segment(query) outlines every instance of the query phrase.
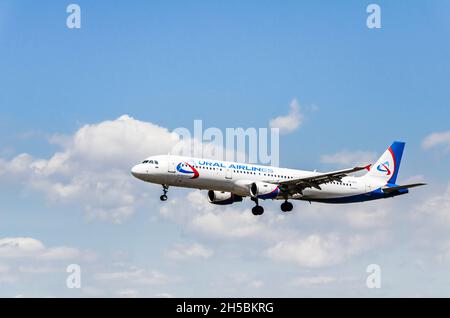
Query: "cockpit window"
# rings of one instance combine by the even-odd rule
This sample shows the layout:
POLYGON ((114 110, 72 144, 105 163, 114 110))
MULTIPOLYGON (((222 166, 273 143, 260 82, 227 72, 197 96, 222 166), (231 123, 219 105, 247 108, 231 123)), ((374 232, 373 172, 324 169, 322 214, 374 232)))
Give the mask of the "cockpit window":
POLYGON ((154 161, 155 164, 159 164, 157 160, 154 161))
POLYGON ((143 164, 147 163, 152 164, 159 164, 157 160, 146 160, 142 162, 143 164))

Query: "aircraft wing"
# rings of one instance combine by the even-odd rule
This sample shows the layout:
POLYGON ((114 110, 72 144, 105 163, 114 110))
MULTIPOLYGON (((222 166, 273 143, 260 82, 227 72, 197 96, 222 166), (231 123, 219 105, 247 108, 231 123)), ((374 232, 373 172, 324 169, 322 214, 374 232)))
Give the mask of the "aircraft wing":
POLYGON ((417 183, 415 184, 411 184, 398 186, 390 187, 383 187, 382 190, 384 193, 388 193, 388 194, 402 189, 406 189, 427 185, 424 183, 417 183))
POLYGON ((356 167, 348 169, 316 174, 308 177, 298 178, 284 181, 280 181, 279 184, 287 188, 293 188, 300 192, 306 188, 315 188, 321 190, 320 184, 328 183, 334 181, 341 181, 341 179, 351 173, 353 173, 370 168, 370 165, 363 167, 356 167))

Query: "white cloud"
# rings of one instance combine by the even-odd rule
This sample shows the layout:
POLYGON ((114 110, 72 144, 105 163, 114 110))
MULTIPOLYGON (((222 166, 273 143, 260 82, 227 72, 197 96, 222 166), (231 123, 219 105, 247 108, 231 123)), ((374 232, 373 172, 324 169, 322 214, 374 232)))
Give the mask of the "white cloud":
MULTIPOLYGON (((266 212, 263 217, 254 217, 249 208, 241 207, 246 203, 240 203, 230 206, 214 206, 206 201, 206 192, 196 191, 188 193, 186 197, 180 198, 172 198, 160 208, 160 215, 166 219, 179 224, 198 239, 208 241, 215 240, 246 242, 246 247, 250 241, 265 245, 263 254, 273 260, 291 262, 306 267, 323 267, 341 263, 353 256, 373 248, 388 238, 382 230, 389 223, 388 216, 392 207, 387 201, 379 209, 375 204, 368 207, 340 207, 339 212, 334 209, 330 210, 329 206, 319 205, 307 206, 301 213, 302 222, 324 224, 324 220, 328 223, 339 224, 343 233, 316 233, 299 238, 299 219, 296 214, 280 214, 278 206, 266 201, 266 212), (368 235, 352 234, 355 228, 360 229, 375 228, 380 229, 368 235), (274 205, 276 210, 272 211, 274 205)), ((261 255, 261 249, 257 249, 256 254, 261 255)))
POLYGON ((141 268, 132 267, 124 269, 117 271, 110 271, 98 273, 94 275, 94 278, 99 281, 115 282, 115 281, 147 285, 154 285, 167 284, 171 282, 176 281, 176 279, 171 278, 164 274, 158 271, 152 270, 146 270, 141 268))
POLYGON ((439 264, 443 264, 445 265, 450 264, 450 240, 446 240, 446 241, 439 243, 439 250, 435 256, 435 262, 436 260, 439 264))
POLYGON ((258 289, 263 287, 264 286, 264 282, 260 280, 254 280, 252 281, 248 284, 250 288, 258 289))
POLYGON ((300 107, 297 99, 293 99, 290 104, 290 113, 284 116, 279 116, 275 118, 270 120, 269 123, 270 128, 279 128, 280 134, 287 134, 291 133, 300 127, 303 121, 303 116, 300 112, 300 107))
POLYGON ((0 176, 2 176, 6 171, 7 163, 4 159, 0 158, 0 176))
POLYGON ((3 273, 9 272, 10 268, 9 266, 0 264, 0 274, 3 273))
POLYGON ((367 151, 352 151, 344 150, 334 154, 330 154, 322 155, 320 159, 321 162, 327 164, 335 164, 341 166, 360 166, 370 164, 375 162, 377 158, 377 154, 375 152, 367 151))
POLYGON ((79 251, 78 249, 64 246, 47 247, 39 240, 29 237, 10 237, 10 238, 0 238, 0 260, 8 263, 4 265, 0 263, 0 283, 25 283, 31 279, 36 275, 54 273, 65 273, 66 267, 68 261, 73 262, 84 261, 88 262, 93 260, 93 253, 89 252, 79 251))
POLYGON ((172 147, 178 142, 178 136, 164 128, 158 126, 151 123, 140 121, 126 115, 124 115, 113 121, 105 121, 95 125, 87 125, 78 130, 73 137, 71 151, 73 151, 75 156, 91 162, 97 165, 103 166, 106 164, 112 164, 122 166, 121 164, 129 165, 130 159, 134 162, 150 155, 154 155, 169 152, 172 147))
POLYGON ((312 287, 316 286, 320 288, 324 288, 326 286, 334 284, 349 283, 353 283, 362 281, 360 277, 352 276, 341 276, 337 277, 328 275, 318 275, 314 276, 301 276, 295 277, 290 280, 289 285, 297 287, 312 287))
POLYGON ((33 258, 39 260, 54 261, 78 259, 85 260, 93 258, 93 253, 79 251, 78 249, 64 246, 52 247, 47 247, 40 241, 36 239, 28 237, 13 237, 11 238, 4 238, 0 239, 0 258, 33 258))
POLYGON ((83 207, 88 218, 106 220, 116 223, 121 223, 133 214, 136 206, 136 202, 145 197, 147 193, 138 190, 142 185, 129 175, 130 168, 138 161, 150 155, 166 154, 178 143, 178 136, 164 128, 123 115, 117 119, 81 127, 74 135, 70 136, 52 138, 51 142, 58 143, 62 150, 53 154, 49 159, 34 158, 29 154, 21 154, 9 161, 1 160, 0 165, 0 171, 7 175, 11 175, 10 181, 21 180, 25 185, 43 192, 52 202, 75 203, 83 207))
MULTIPOLYGON (((342 207, 334 207, 316 204, 310 205, 295 201, 296 209, 292 214, 282 214, 279 210, 279 203, 263 202, 267 212, 261 217, 255 217, 251 214, 249 201, 229 206, 215 206, 208 203, 205 191, 177 190, 172 193, 169 201, 161 205, 159 217, 180 225, 187 240, 201 243, 176 245, 165 255, 170 259, 180 260, 196 258, 209 259, 231 254, 239 265, 246 266, 245 258, 261 261, 261 255, 268 256, 269 260, 289 262, 304 267, 316 268, 341 264, 350 258, 376 246, 380 240, 371 234, 357 235, 354 229, 381 229, 392 222, 392 206, 385 207, 381 201, 373 204, 342 207), (227 244, 225 252, 218 250, 227 244)), ((111 130, 107 126, 118 127, 134 138, 140 138, 140 134, 133 135, 133 125, 147 127, 150 134, 152 130, 146 124, 125 116, 116 120, 88 126, 71 136, 53 139, 62 149, 47 159, 35 158, 27 153, 8 161, 0 160, 0 171, 20 177, 33 188, 46 193, 53 202, 74 203, 82 205, 88 218, 106 220, 119 223, 131 216, 144 200, 150 205, 146 191, 139 191, 141 183, 129 176, 130 158, 118 155, 116 160, 105 158, 106 169, 102 169, 101 149, 96 149, 97 153, 91 154, 91 149, 101 147, 102 141, 83 142, 93 137, 91 130, 98 136, 111 130)), ((134 290, 142 294, 141 285, 163 285, 177 280, 161 272, 129 266, 129 268, 103 270, 93 277, 96 284, 109 286, 103 290, 108 294, 125 297, 134 295, 134 290)), ((0 248, 0 257, 32 257, 40 261, 64 260, 82 257, 86 253, 69 247, 54 246, 46 247, 41 241, 23 241, 19 238, 16 249, 11 249, 9 241, 0 248)), ((229 284, 244 290, 248 288, 264 290, 265 283, 258 277, 248 276, 244 279, 229 280, 229 284)), ((299 285, 323 285, 332 283, 335 278, 319 274, 313 277, 300 277, 295 282, 299 285)), ((347 164, 356 158, 370 158, 371 152, 359 152, 350 159, 342 151, 340 156, 328 157, 330 163, 347 164)), ((450 189, 443 194, 425 201, 427 205, 443 207, 450 211, 446 204, 450 189)), ((18 269, 20 273, 40 273, 39 268, 28 264, 18 269)), ((126 152, 135 152, 126 145, 127 140, 111 133, 111 138, 122 144, 126 152)), ((166 151, 151 149, 140 150, 139 160, 150 154, 166 151)), ((447 260, 446 250, 442 250, 436 259, 447 260)), ((160 138, 166 138, 172 134, 163 128, 160 138)), ((51 265, 40 272, 51 270, 51 265)))
POLYGON ((85 209, 88 220, 96 220, 110 221, 114 223, 119 224, 133 215, 135 210, 133 205, 131 204, 128 206, 121 206, 116 208, 112 207, 96 207, 94 208, 88 205, 85 209))
POLYGON ((188 259, 207 259, 211 257, 214 253, 212 249, 209 249, 198 243, 194 243, 190 245, 186 244, 178 244, 176 245, 165 253, 165 257, 171 260, 176 260, 176 261, 188 259))
POLYGON ((4 284, 7 283, 16 283, 18 279, 18 277, 14 275, 7 275, 1 274, 0 277, 0 283, 4 284))
POLYGON ((35 239, 26 237, 18 237, 14 238, 4 238, 0 239, 0 257, 7 258, 25 257, 30 256, 34 256, 45 251, 45 247, 44 247, 43 243, 35 239))
POLYGON ((2 168, 6 171, 13 173, 22 173, 27 171, 27 170, 33 162, 33 158, 28 154, 20 154, 14 158, 9 162, 3 162, 4 168, 2 168))
POLYGON ((434 194, 430 196, 417 206, 417 210, 420 215, 425 216, 426 220, 431 220, 440 226, 450 227, 450 182, 444 191, 440 193, 434 194))
POLYGON ((266 284, 261 279, 257 279, 250 274, 243 272, 235 272, 222 276, 220 280, 216 281, 214 284, 216 288, 221 290, 246 289, 250 288, 254 291, 262 288, 266 284))
MULTIPOLYGON (((242 202, 232 206, 216 206, 209 203, 206 197, 206 192, 196 191, 187 193, 187 197, 180 200, 176 198, 172 199, 160 208, 160 214, 165 218, 177 223, 183 224, 188 230, 199 235, 199 236, 217 239, 234 240, 249 238, 255 239, 260 238, 264 240, 269 240, 282 235, 271 226, 282 221, 283 217, 264 220, 261 218, 255 218, 249 209, 242 208, 242 202)), ((283 237, 289 234, 284 232, 283 237)))
POLYGON ((119 297, 126 298, 135 298, 139 297, 140 294, 138 290, 134 289, 122 289, 124 290, 120 290, 115 294, 119 297))
POLYGON ((28 265, 23 265, 19 266, 18 270, 20 273, 33 274, 44 274, 56 272, 60 271, 61 272, 65 270, 65 268, 59 268, 51 266, 46 266, 28 265))
POLYGON ((200 233, 218 238, 243 238, 255 236, 263 232, 265 227, 264 224, 255 220, 253 215, 249 213, 245 210, 241 212, 230 209, 223 214, 207 213, 202 215, 198 215, 189 225, 191 229, 200 233))
POLYGON ((66 260, 75 259, 81 257, 81 253, 78 249, 69 247, 56 247, 54 248, 49 248, 39 256, 40 259, 45 260, 66 260))
POLYGON ((350 210, 346 213, 346 217, 349 223, 352 227, 359 228, 374 228, 378 227, 380 228, 385 227, 388 223, 389 210, 384 206, 378 207, 374 210, 370 209, 365 209, 357 208, 350 210))
POLYGON ((160 298, 174 298, 174 296, 173 295, 169 293, 164 292, 162 293, 156 294, 155 297, 160 298))
POLYGON ((450 131, 445 131, 447 132, 441 132, 433 133, 424 138, 422 142, 422 148, 425 149, 429 149, 433 148, 440 147, 446 152, 450 152, 450 131))
POLYGON ((105 295, 105 291, 102 289, 96 287, 90 286, 85 286, 85 284, 84 283, 81 289, 82 293, 88 297, 104 297, 105 295))
POLYGON ((275 261, 290 262, 294 263, 302 267, 317 268, 335 265, 341 263, 348 258, 369 248, 374 244, 366 237, 359 235, 355 235, 348 237, 343 237, 342 235, 332 234, 325 235, 317 234, 313 234, 303 238, 293 240, 281 241, 266 251, 267 256, 275 261))
MULTIPOLYGON (((186 150, 184 146, 193 143, 198 146, 202 142, 190 139, 183 140, 175 133, 154 124, 137 120, 127 115, 123 115, 115 120, 107 120, 97 124, 85 125, 72 135, 65 136, 57 135, 50 138, 50 142, 60 146, 61 150, 53 154, 49 159, 35 158, 29 154, 21 154, 8 161, 0 158, 0 174, 11 177, 2 179, 11 182, 21 182, 26 186, 44 193, 52 203, 75 204, 83 209, 88 220, 102 220, 120 224, 132 216, 139 205, 148 204, 148 191, 144 191, 145 184, 137 180, 130 175, 130 170, 133 165, 147 156, 171 153, 186 150)), ((218 147, 214 145, 204 145, 207 149, 218 147)))
POLYGON ((290 284, 296 286, 302 286, 300 287, 319 285, 324 285, 336 282, 337 278, 330 276, 312 276, 308 277, 307 276, 303 277, 297 277, 292 280, 290 284))

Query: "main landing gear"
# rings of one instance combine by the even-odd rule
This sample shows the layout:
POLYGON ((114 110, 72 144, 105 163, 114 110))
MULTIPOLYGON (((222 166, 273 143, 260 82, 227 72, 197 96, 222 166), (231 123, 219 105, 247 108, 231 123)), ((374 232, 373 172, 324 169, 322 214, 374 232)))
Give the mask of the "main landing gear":
POLYGON ((289 212, 293 210, 293 204, 289 202, 286 200, 285 202, 281 204, 281 210, 284 212, 289 212))
MULTIPOLYGON (((252 214, 256 216, 261 215, 264 213, 264 208, 258 204, 258 198, 251 198, 251 200, 255 202, 256 205, 252 208, 252 214)), ((281 210, 284 212, 291 212, 293 209, 293 204, 289 202, 287 200, 281 204, 281 210)))
POLYGON ((167 185, 162 185, 163 189, 163 195, 160 196, 160 200, 163 201, 167 201, 168 198, 166 194, 167 194, 169 186, 167 185))
POLYGON ((250 199, 256 203, 256 204, 252 209, 252 214, 256 216, 261 215, 264 213, 264 208, 258 204, 258 198, 252 198, 250 199))

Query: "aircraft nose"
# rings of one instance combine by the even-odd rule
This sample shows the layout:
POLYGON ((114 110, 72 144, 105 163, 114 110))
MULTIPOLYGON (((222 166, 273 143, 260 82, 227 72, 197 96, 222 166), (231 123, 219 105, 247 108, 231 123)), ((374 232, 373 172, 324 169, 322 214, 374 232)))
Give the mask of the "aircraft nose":
POLYGON ((131 174, 135 177, 138 178, 140 173, 140 166, 139 164, 134 166, 133 166, 131 170, 131 174))

